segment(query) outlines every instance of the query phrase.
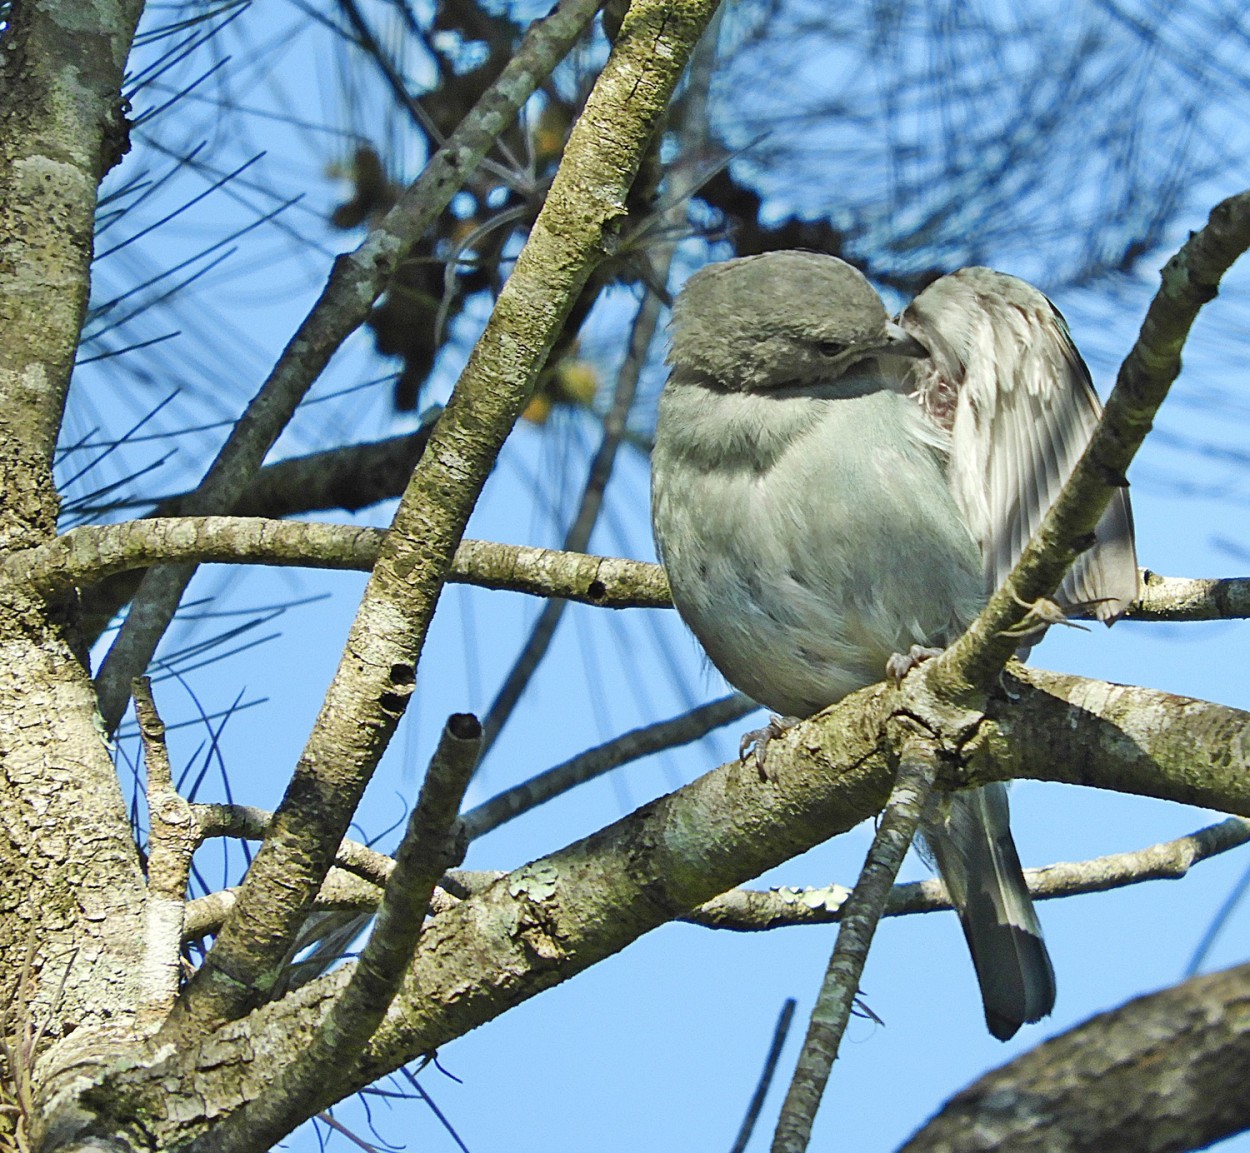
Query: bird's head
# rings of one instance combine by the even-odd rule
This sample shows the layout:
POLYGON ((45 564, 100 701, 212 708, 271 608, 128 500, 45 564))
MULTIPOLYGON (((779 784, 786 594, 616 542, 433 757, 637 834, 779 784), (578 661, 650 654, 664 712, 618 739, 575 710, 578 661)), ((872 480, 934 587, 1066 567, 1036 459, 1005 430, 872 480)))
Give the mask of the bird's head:
POLYGON ((670 362, 675 370, 694 374, 730 391, 757 391, 835 382, 867 357, 885 355, 922 358, 928 351, 889 318, 880 297, 860 272, 837 257, 806 251, 779 251, 732 260, 704 268, 691 277, 674 302, 670 362))

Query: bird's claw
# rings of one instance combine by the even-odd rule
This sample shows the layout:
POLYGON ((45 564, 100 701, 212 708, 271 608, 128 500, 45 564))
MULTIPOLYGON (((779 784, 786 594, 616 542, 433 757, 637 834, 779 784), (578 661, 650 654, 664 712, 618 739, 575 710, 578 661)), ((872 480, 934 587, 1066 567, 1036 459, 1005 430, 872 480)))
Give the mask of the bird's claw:
POLYGON ((767 749, 772 740, 782 736, 799 722, 800 718, 771 715, 766 726, 745 732, 740 739, 739 752, 740 762, 745 763, 752 754, 758 771, 762 780, 772 780, 766 768, 767 749))
POLYGON ((1031 603, 1026 602, 1017 596, 1013 597, 1019 605, 1027 610, 1027 615, 1017 626, 1004 630, 1002 635, 1017 639, 1023 639, 1036 635, 1054 625, 1060 625, 1089 631, 1087 627, 1069 619, 1066 610, 1051 598, 1041 598, 1031 603))
POLYGON ((895 682, 900 682, 911 671, 925 661, 939 656, 944 651, 940 648, 912 645, 907 654, 895 653, 886 662, 886 676, 895 682))

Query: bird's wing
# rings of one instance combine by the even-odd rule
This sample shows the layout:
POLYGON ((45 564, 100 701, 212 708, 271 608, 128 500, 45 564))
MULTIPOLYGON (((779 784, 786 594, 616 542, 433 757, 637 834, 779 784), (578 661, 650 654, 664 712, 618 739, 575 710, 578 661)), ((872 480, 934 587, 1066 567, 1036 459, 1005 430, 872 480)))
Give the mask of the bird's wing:
MULTIPOLYGON (((1102 412, 1087 367, 1073 344, 1064 318, 1043 294, 1020 279, 983 268, 968 268, 936 280, 900 316, 901 325, 930 349, 930 359, 916 362, 912 377, 927 412, 952 435, 949 477, 954 495, 982 552, 987 593, 1003 582, 1079 459, 1102 412)), ((1095 544, 1080 556, 1060 587, 1058 598, 1066 607, 1084 606, 1105 622, 1119 616, 1138 593, 1138 578, 1131 513, 1126 491, 1117 491, 1095 530, 1095 544)))

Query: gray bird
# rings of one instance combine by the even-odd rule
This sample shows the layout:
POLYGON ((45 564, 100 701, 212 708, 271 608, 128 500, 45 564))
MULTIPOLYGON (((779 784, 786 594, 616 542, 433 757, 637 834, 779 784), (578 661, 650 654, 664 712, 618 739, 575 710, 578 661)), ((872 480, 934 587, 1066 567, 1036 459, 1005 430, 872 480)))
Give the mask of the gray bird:
MULTIPOLYGON (((652 468, 652 526, 678 611, 721 673, 736 687, 783 716, 808 716, 883 676, 892 657, 957 639, 1011 567, 1084 450, 1101 408, 1061 315, 1043 294, 1017 278, 972 267, 935 281, 892 323, 876 291, 857 270, 835 257, 807 252, 775 252, 713 265, 692 276, 673 306, 671 373, 660 401, 652 468)), ((924 840, 957 908, 976 969, 989 1031, 1001 1040, 1052 1011, 1055 994, 1053 971, 1010 833, 1006 787, 994 785, 942 797, 924 818, 924 840)), ((1137 594, 1137 570, 1128 497, 1120 492, 1098 526, 1095 544, 1078 559, 1056 598, 1066 607, 1084 606, 1110 623, 1137 594)))

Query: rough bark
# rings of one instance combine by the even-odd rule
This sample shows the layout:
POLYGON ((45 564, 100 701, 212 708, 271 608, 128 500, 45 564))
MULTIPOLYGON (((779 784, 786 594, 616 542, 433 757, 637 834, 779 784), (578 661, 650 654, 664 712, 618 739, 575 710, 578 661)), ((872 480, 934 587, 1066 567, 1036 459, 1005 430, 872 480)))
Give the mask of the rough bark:
MULTIPOLYGON (((1232 812, 1250 813, 1250 715, 1216 705, 1032 670, 1019 670, 1009 707, 983 715, 934 704, 914 673, 899 691, 880 686, 860 693, 772 742, 766 780, 752 764, 730 763, 575 844, 515 871, 439 915, 427 926, 391 1010, 361 1059, 326 1091, 326 1105, 610 956, 651 929, 878 812, 892 787, 894 754, 884 734, 893 715, 924 724, 941 750, 948 780, 978 782, 1015 776, 1090 784, 1209 806, 1218 795, 1232 812), (1078 765, 1055 753, 1054 735, 1070 730, 1070 747, 1089 749, 1078 765), (1149 718, 1126 731, 1116 728, 1126 716, 1149 718), (986 759, 989 746, 1011 754, 986 759)), ((114 1133, 142 1117, 147 1142, 212 1148, 204 1102, 230 1112, 265 1092, 275 1066, 303 1047, 351 976, 349 965, 180 1049, 169 1048, 106 1074, 95 1097, 114 1133)))
POLYGON ((55 530, 57 500, 48 474, 87 300, 98 182, 128 147, 119 91, 124 66, 141 6, 136 0, 102 3, 86 12, 75 0, 30 3, 15 3, 0 60, 0 470, 7 496, 0 509, 0 547, 29 542, 55 530))
MULTIPOLYGON (((114 766, 100 730, 84 654, 75 647, 71 603, 47 602, 11 585, 0 592, 0 1003, 6 1007, 6 1082, 23 1080, 38 1056, 40 1072, 110 1049, 133 1030, 142 942, 143 880, 114 766)), ((74 2, 19 3, 12 7, 0 57, 0 486, 0 550, 39 544, 54 532, 57 506, 50 464, 87 297, 97 184, 127 146, 119 94, 123 71, 141 5, 131 0, 84 5, 74 2)), ((39 1120, 22 1109, 0 1118, 9 1140, 40 1140, 39 1120)))
POLYGON ((1244 1089, 1250 1074, 1250 964, 1199 977, 1098 1016, 991 1073, 957 1095, 901 1149, 901 1153, 970 1153, 1008 1149, 1015 1153, 1174 1153, 1201 1148, 1250 1126, 1250 1097, 1244 1089))
MULTIPOLYGON (((0 1003, 5 1004, 5 1097, 21 1103, 0 1117, 4 1138, 36 1147, 45 1135, 42 1121, 58 1068, 89 1069, 94 1059, 115 1053, 134 1037, 143 945, 143 876, 109 748, 101 734, 85 655, 75 644, 73 602, 9 585, 0 594, 0 1003)), ((58 508, 51 463, 88 292, 98 181, 127 148, 119 87, 141 5, 127 0, 90 6, 89 15, 80 3, 14 4, 0 57, 0 486, 0 548, 9 551, 51 538, 58 508)))

